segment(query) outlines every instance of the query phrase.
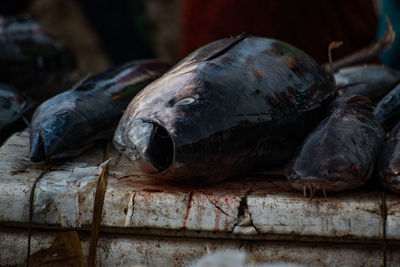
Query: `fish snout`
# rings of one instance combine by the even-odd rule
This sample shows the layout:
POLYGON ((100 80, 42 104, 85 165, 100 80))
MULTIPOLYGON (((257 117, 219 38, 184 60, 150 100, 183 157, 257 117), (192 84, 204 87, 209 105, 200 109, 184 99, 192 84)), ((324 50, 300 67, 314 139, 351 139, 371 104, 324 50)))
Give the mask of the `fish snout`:
POLYGON ((129 128, 122 129, 117 129, 114 139, 114 143, 118 150, 129 157, 137 168, 147 174, 152 174, 164 171, 172 165, 174 158, 174 145, 173 140, 169 132, 162 126, 158 123, 151 120, 141 119, 134 121, 129 128))
POLYGON ((47 161, 47 157, 44 139, 43 138, 40 132, 38 132, 34 134, 30 141, 30 160, 33 162, 38 162, 47 161))

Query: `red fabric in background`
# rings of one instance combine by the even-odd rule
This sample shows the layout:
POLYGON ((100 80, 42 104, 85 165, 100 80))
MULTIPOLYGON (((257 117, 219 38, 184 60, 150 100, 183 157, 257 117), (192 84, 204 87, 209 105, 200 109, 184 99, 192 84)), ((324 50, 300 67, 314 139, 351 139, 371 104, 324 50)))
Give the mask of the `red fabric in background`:
POLYGON ((375 40, 377 25, 377 15, 372 1, 368 0, 292 0, 182 0, 182 42, 181 57, 185 56, 201 46, 218 39, 236 35, 244 32, 253 35, 274 38, 287 42, 301 49, 321 63, 328 61, 328 46, 331 41, 343 41, 344 43, 342 47, 334 51, 333 58, 338 58, 356 50, 375 40))

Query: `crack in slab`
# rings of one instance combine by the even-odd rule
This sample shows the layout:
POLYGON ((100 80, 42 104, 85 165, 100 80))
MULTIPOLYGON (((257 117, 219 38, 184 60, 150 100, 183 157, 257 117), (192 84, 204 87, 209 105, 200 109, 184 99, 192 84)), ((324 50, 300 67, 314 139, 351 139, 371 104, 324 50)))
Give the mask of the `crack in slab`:
POLYGON ((133 218, 135 210, 135 201, 136 193, 133 193, 133 195, 131 201, 131 212, 129 222, 131 223, 133 222, 133 218))
POLYGON ((241 198, 241 200, 239 204, 238 211, 237 220, 235 224, 234 223, 234 227, 238 226, 242 220, 245 216, 246 212, 250 215, 250 224, 252 224, 251 214, 250 213, 248 209, 248 205, 247 201, 248 195, 252 192, 253 188, 253 184, 245 193, 241 198))
MULTIPOLYGON (((235 218, 235 216, 233 216, 227 212, 218 205, 216 201, 212 201, 211 199, 207 199, 214 207, 220 211, 225 215, 232 218, 235 218)), ((197 192, 199 192, 205 195, 210 196, 214 196, 211 194, 200 190, 197 192)))
POLYGON ((210 200, 209 201, 214 207, 220 211, 225 215, 229 217, 235 217, 229 214, 220 207, 217 205, 218 204, 210 200))
POLYGON ((26 262, 29 263, 30 261, 31 238, 32 234, 32 221, 34 210, 33 201, 34 203, 34 197, 36 186, 41 178, 47 173, 48 173, 52 165, 50 165, 42 171, 36 178, 33 184, 30 192, 29 201, 29 209, 28 228, 28 232, 27 249, 26 262))
POLYGON ((186 225, 188 217, 190 212, 192 199, 193 198, 193 194, 194 190, 192 189, 189 193, 188 197, 188 201, 186 213, 185 215, 183 224, 182 229, 186 229, 186 225))

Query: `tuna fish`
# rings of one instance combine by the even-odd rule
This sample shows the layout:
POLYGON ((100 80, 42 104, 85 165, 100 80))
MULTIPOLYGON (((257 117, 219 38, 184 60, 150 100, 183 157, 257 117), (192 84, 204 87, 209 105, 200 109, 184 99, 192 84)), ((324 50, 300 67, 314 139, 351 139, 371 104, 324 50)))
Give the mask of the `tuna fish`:
POLYGON ((79 83, 72 89, 56 96, 41 104, 35 112, 31 123, 30 140, 30 157, 33 162, 45 161, 77 155, 100 139, 111 139, 119 120, 130 101, 142 88, 160 76, 170 68, 169 64, 156 60, 133 61, 86 79, 79 83))
POLYGON ((380 149, 384 138, 384 132, 379 123, 372 112, 373 110, 369 99, 362 96, 352 96, 335 109, 332 114, 319 124, 317 128, 311 132, 304 142, 298 154, 285 168, 285 175, 294 188, 303 191, 306 197, 308 189, 311 199, 316 191, 322 190, 325 196, 327 191, 341 191, 356 188, 364 184, 370 177, 373 171, 375 160, 379 154, 380 149))
POLYGON ((400 194, 400 123, 398 123, 392 130, 386 139, 381 151, 377 166, 378 172, 378 176, 382 185, 387 189, 400 194))
POLYGON ((382 65, 366 64, 368 65, 359 65, 340 69, 334 76, 337 88, 346 87, 343 90, 339 90, 339 95, 345 98, 355 95, 362 95, 368 97, 373 101, 377 101, 400 82, 400 72, 386 67, 382 65))
POLYGON ((400 119, 400 84, 384 96, 374 109, 374 113, 377 118, 385 130, 386 131, 390 131, 393 127, 400 119))
POLYGON ((325 103, 329 102, 334 91, 333 78, 311 58, 300 50, 286 43, 272 39, 247 36, 241 36, 219 40, 203 47, 189 55, 159 79, 149 85, 135 97, 126 110, 115 133, 114 142, 117 148, 131 159, 134 165, 144 173, 153 177, 187 183, 203 184, 216 182, 248 172, 258 167, 266 167, 284 163, 290 159, 296 147, 304 138, 322 119, 322 109, 325 103))
POLYGON ((8 135, 22 127, 13 127, 14 123, 21 119, 28 110, 33 107, 33 103, 17 89, 10 85, 4 84, 0 84, 0 144, 8 135))
POLYGON ((68 50, 58 41, 51 36, 45 33, 37 21, 27 16, 22 16, 18 17, 0 17, 0 81, 11 84, 22 90, 27 91, 30 96, 36 100, 42 101, 62 91, 71 86, 76 77, 76 63, 74 58, 68 50))

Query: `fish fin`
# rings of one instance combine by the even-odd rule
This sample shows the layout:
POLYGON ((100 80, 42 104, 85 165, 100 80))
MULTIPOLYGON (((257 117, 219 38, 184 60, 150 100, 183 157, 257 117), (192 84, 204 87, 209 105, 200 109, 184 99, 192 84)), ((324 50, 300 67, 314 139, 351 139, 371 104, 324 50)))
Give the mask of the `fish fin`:
POLYGON ((306 108, 302 108, 298 110, 299 113, 306 112, 316 109, 321 107, 321 104, 319 103, 315 103, 315 104, 311 106, 306 108))
POLYGON ((350 87, 363 84, 367 84, 369 83, 364 81, 362 82, 356 82, 341 86, 337 87, 336 87, 335 91, 336 91, 348 88, 349 87, 350 87))
POLYGON ((154 80, 147 80, 149 81, 144 81, 139 83, 128 86, 123 88, 118 92, 112 94, 112 100, 115 101, 129 96, 132 98, 140 91, 153 81, 154 80))
POLYGON ((328 50, 328 54, 330 70, 331 77, 334 77, 334 73, 332 57, 332 50, 336 48, 338 48, 343 45, 343 43, 342 41, 336 42, 334 41, 329 44, 328 50))
POLYGON ((248 35, 244 33, 241 34, 235 37, 229 39, 229 41, 226 45, 221 47, 204 60, 206 61, 209 61, 214 59, 224 54, 228 51, 233 47, 244 39, 248 37, 248 35))
POLYGON ((392 45, 395 39, 395 35, 396 35, 390 20, 388 16, 386 16, 387 31, 385 33, 379 40, 343 58, 334 61, 331 65, 329 63, 325 63, 323 66, 324 70, 332 69, 335 71, 346 66, 350 66, 353 65, 358 64, 374 57, 389 49, 392 45))
POLYGON ((94 73, 92 72, 86 75, 79 81, 73 86, 71 90, 81 91, 85 91, 90 89, 93 87, 88 85, 91 85, 89 84, 83 84, 87 81, 94 76, 94 73))
POLYGON ((31 124, 28 119, 24 116, 21 117, 24 122, 28 128, 30 128, 30 124, 31 124))

